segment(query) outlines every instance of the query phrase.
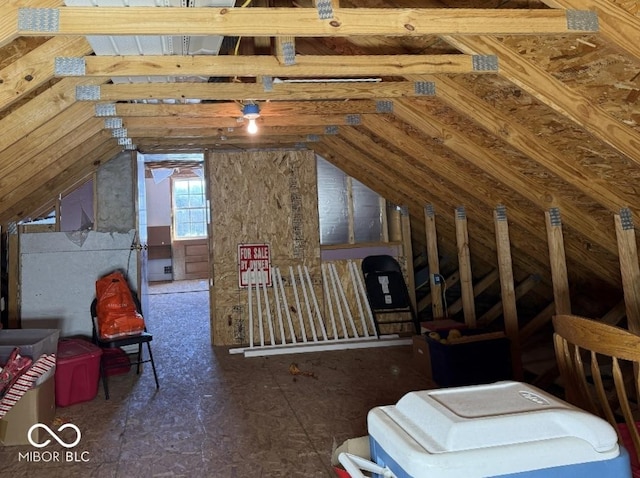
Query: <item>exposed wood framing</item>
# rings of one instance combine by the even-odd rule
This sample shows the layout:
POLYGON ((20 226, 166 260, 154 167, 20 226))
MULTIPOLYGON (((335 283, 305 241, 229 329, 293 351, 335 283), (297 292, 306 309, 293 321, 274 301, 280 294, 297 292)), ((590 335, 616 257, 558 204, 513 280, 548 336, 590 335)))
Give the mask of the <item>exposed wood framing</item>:
POLYGON ((562 225, 560 221, 560 213, 558 209, 550 211, 545 211, 546 228, 548 239, 549 254, 554 295, 555 309, 556 314, 571 314, 570 294, 562 230, 562 225))
MULTIPOLYGON (((276 48, 276 56, 257 55, 193 56, 86 56, 82 58, 86 71, 77 74, 94 77, 120 77, 156 75, 161 71, 163 75, 176 76, 257 77, 261 76, 290 77, 323 77, 396 76, 454 73, 490 73, 490 70, 478 71, 474 68, 472 55, 334 55, 300 55, 295 57, 295 63, 288 64, 280 57, 284 54, 276 48)), ((291 43, 290 37, 277 37, 276 47, 282 42, 291 43)), ((49 57, 50 69, 53 65, 49 57)))
POLYGON ((638 261, 638 255, 635 230, 630 210, 626 209, 614 215, 615 227, 619 248, 619 256, 624 296, 624 301, 626 305, 627 327, 635 333, 640 333, 640 267, 638 261))
POLYGON ((436 285, 435 277, 440 275, 436 225, 434 209, 432 205, 425 206, 425 218, 426 238, 430 291, 432 310, 432 317, 435 319, 444 318, 444 314, 442 300, 442 290, 441 279, 436 285))
POLYGON ((18 29, 17 11, 9 12, 14 22, 13 29, 7 26, 1 30, 0 43, 15 34, 26 35, 168 35, 174 34, 267 37, 287 36, 302 37, 340 37, 377 35, 386 36, 450 35, 513 34, 577 34, 593 31, 568 27, 566 13, 561 10, 456 9, 456 15, 452 17, 450 9, 366 9, 334 9, 334 19, 328 22, 320 19, 315 8, 208 8, 170 9, 142 7, 89 9, 80 7, 57 8, 58 22, 57 32, 18 29))
MULTIPOLYGON (((478 319, 478 324, 482 326, 486 326, 488 325, 499 317, 504 314, 504 308, 503 301, 501 300, 495 304, 478 319)), ((520 298, 539 284, 540 280, 536 275, 531 275, 517 285, 514 291, 514 297, 516 300, 520 298)))
POLYGON ((640 164, 640 133, 625 125, 587 98, 564 84, 542 69, 525 59, 511 48, 494 38, 486 37, 446 37, 446 41, 463 52, 469 54, 487 52, 498 55, 500 64, 500 74, 511 81, 548 106, 581 126, 600 140, 611 146, 632 161, 640 164))
POLYGON ((475 328, 476 324, 475 304, 474 301, 471 262, 466 213, 463 207, 458 207, 455 212, 456 240, 458 251, 458 260, 460 276, 461 295, 462 299, 464 320, 466 325, 471 328, 475 328))
MULTIPOLYGON (((474 298, 477 297, 500 278, 499 269, 494 269, 486 275, 479 281, 474 285, 473 290, 474 298)), ((462 310, 462 297, 453 303, 448 307, 449 314, 453 315, 462 310)))

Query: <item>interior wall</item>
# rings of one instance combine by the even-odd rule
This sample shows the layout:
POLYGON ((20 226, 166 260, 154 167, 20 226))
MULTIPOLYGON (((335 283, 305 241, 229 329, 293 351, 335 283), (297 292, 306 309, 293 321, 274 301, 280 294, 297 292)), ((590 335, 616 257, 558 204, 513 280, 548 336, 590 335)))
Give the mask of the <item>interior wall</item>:
POLYGON ((95 294, 95 282, 101 276, 114 270, 119 269, 126 273, 132 289, 137 289, 138 272, 136 251, 132 249, 136 234, 134 163, 131 153, 127 152, 118 155, 98 168, 96 176, 96 231, 24 233, 19 235, 20 265, 20 309, 22 328, 60 328, 62 336, 77 335, 89 335, 91 331, 89 308, 95 294))
POLYGON ((119 154, 101 166, 97 171, 96 198, 96 204, 97 214, 95 227, 96 231, 114 232, 127 232, 136 228, 135 194, 136 188, 134 181, 134 163, 131 153, 126 151, 119 154))
POLYGON ((317 203, 316 162, 312 151, 260 151, 250 152, 209 153, 207 157, 211 208, 213 286, 211 290, 212 326, 213 344, 218 345, 248 344, 248 325, 247 290, 239 287, 239 264, 237 254, 239 244, 266 243, 270 245, 272 265, 288 271, 289 266, 307 266, 318 293, 321 294, 320 252, 317 203))

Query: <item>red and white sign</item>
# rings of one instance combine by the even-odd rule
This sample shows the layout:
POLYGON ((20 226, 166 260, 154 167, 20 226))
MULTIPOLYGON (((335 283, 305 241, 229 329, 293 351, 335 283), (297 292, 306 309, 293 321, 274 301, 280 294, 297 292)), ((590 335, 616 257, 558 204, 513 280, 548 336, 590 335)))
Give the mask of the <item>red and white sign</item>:
POLYGON ((271 275, 270 246, 267 244, 238 244, 238 251, 239 279, 239 287, 243 288, 248 287, 250 280, 252 285, 262 285, 266 283, 267 286, 271 286, 271 275))

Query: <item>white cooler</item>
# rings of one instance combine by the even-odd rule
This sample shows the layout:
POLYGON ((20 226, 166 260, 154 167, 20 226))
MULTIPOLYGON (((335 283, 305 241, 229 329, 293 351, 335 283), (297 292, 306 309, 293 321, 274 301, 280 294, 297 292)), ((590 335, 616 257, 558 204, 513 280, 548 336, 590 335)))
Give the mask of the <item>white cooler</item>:
MULTIPOLYGON (((368 468, 384 476, 403 478, 463 478, 498 477, 538 478, 573 477, 588 478, 631 477, 629 458, 624 448, 618 446, 616 430, 604 420, 579 409, 536 388, 519 382, 507 381, 492 384, 412 392, 401 398, 396 405, 373 408, 367 416, 372 459, 379 467, 368 468)), ((353 471, 352 457, 343 457, 353 471)))

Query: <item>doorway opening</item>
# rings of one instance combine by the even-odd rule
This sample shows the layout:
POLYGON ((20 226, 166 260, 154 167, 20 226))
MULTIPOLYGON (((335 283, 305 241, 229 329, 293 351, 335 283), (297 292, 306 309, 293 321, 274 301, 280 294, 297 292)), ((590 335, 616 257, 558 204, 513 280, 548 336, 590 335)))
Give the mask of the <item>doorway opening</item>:
POLYGON ((198 327, 210 328, 209 294, 211 269, 209 263, 209 212, 203 154, 138 154, 144 163, 144 184, 139 186, 144 188, 147 241, 146 276, 147 291, 151 307, 156 302, 175 305, 177 317, 197 322, 198 327), (186 308, 189 314, 179 313, 186 308))

